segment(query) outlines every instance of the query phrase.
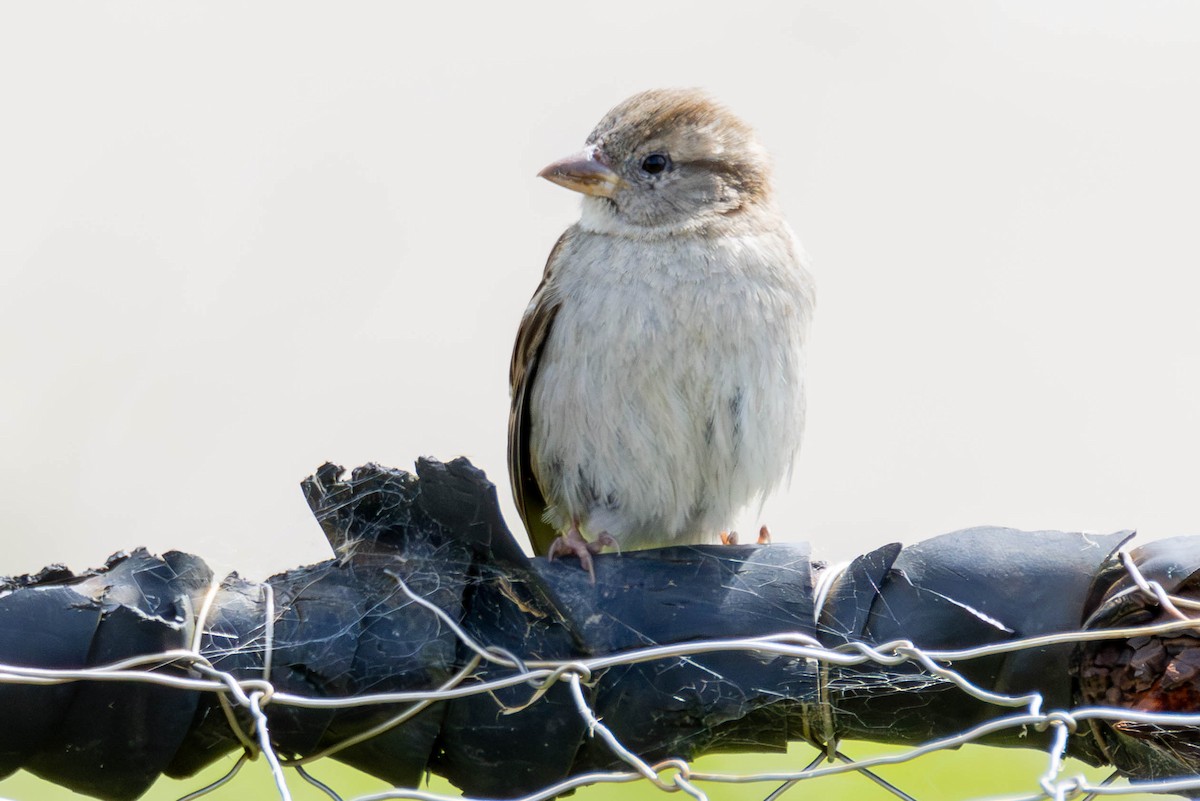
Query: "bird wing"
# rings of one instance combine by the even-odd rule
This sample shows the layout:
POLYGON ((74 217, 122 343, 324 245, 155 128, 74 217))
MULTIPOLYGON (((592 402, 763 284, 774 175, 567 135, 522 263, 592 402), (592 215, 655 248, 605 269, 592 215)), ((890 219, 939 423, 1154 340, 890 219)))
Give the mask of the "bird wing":
POLYGON ((536 553, 544 556, 559 533, 543 517, 547 503, 534 471, 530 440, 531 424, 530 407, 539 359, 560 307, 560 301, 549 287, 557 259, 572 232, 569 228, 558 240, 549 255, 542 279, 520 323, 510 366, 510 382, 511 402, 508 433, 508 453, 510 477, 516 505, 536 553))

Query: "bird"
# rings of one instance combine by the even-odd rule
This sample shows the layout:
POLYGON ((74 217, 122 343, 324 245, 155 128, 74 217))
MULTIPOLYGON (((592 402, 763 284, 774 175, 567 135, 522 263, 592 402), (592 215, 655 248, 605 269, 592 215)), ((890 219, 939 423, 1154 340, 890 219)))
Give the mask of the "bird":
POLYGON ((790 477, 805 425, 806 346, 816 290, 802 248, 776 203, 770 158, 750 126, 700 89, 655 89, 636 94, 611 109, 593 129, 581 151, 547 165, 538 176, 582 195, 581 216, 552 247, 541 281, 520 321, 510 364, 509 468, 514 499, 536 553, 550 558, 574 554, 595 583, 593 556, 607 547, 634 549, 715 542, 742 510, 762 501, 790 477))

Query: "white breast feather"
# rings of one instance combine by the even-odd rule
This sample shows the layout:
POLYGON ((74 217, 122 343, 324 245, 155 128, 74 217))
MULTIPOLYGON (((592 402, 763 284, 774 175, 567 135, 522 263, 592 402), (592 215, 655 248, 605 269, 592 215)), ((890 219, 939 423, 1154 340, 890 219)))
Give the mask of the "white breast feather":
POLYGON ((766 233, 736 238, 675 237, 649 241, 579 231, 560 257, 554 282, 562 303, 540 361, 532 398, 531 445, 534 469, 549 503, 547 519, 561 529, 574 518, 592 535, 605 530, 627 548, 660 541, 709 542, 748 504, 759 502, 787 476, 801 441, 804 422, 804 347, 814 296, 811 278, 799 262, 799 248, 786 226, 766 233))

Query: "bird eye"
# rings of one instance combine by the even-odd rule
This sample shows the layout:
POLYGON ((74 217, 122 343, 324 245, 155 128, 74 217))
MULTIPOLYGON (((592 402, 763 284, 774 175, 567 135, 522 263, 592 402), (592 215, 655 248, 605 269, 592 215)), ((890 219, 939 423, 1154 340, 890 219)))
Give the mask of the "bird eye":
POLYGON ((654 175, 661 173, 668 168, 670 164, 670 159, 666 154, 654 153, 645 157, 641 164, 641 170, 647 174, 654 175))

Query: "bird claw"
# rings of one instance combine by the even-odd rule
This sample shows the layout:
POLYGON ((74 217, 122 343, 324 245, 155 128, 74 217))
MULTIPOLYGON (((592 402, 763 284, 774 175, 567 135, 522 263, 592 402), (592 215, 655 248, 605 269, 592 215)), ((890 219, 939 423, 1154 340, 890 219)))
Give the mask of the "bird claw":
POLYGON ((582 536, 576 526, 572 526, 566 533, 561 535, 551 543, 547 553, 547 561, 553 561, 557 555, 565 556, 574 555, 579 559, 581 567, 588 572, 591 584, 595 584, 595 574, 592 556, 602 552, 605 547, 613 547, 620 551, 619 545, 615 539, 606 532, 601 532, 592 543, 587 542, 582 536))
MULTIPOLYGON (((723 531, 719 534, 721 545, 739 545, 739 536, 737 531, 723 531)), ((756 542, 759 545, 767 545, 771 543, 771 536, 767 526, 764 525, 760 528, 756 542)))

